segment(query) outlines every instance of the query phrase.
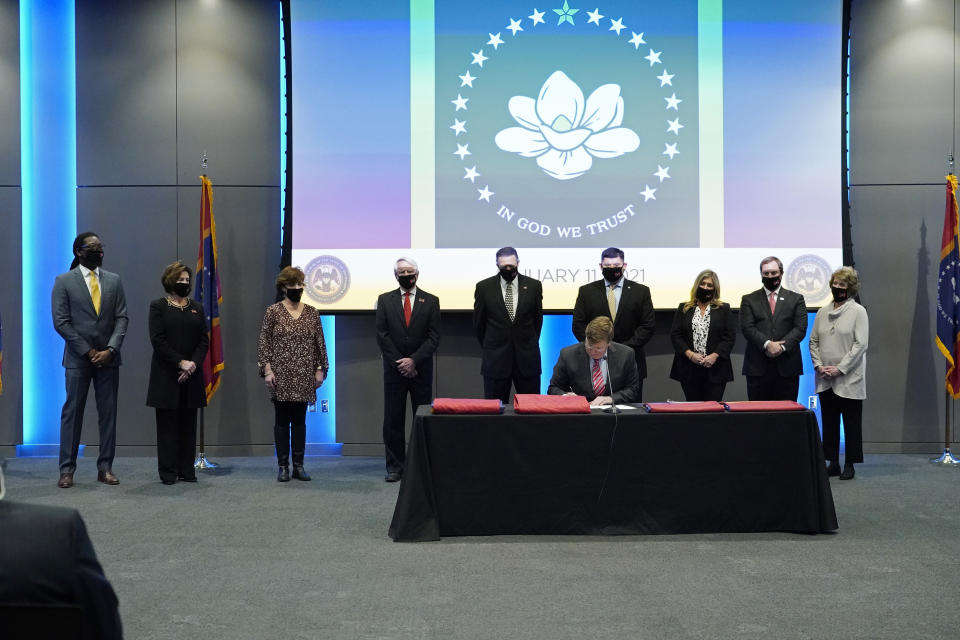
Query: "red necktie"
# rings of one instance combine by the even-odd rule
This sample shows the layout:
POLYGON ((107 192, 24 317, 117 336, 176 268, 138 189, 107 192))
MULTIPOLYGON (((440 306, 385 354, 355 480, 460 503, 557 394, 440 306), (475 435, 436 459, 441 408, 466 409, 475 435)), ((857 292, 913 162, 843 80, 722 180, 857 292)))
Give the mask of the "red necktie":
POLYGON ((775 310, 776 302, 776 294, 775 292, 771 292, 769 296, 769 303, 771 314, 773 314, 775 310))
POLYGON ((404 292, 404 302, 403 307, 405 323, 408 328, 410 324, 412 310, 410 300, 410 292, 404 292))
POLYGON ((593 362, 592 373, 592 379, 594 391, 596 396, 602 396, 605 388, 603 374, 600 365, 600 360, 594 358, 593 362))

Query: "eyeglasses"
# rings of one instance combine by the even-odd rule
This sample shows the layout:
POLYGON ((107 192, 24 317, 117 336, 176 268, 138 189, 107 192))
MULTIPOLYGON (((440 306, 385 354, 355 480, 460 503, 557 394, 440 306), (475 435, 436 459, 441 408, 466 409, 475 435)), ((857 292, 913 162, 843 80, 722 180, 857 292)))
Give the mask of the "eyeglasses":
POLYGON ((105 249, 103 244, 85 244, 80 247, 82 250, 89 251, 101 252, 105 249))

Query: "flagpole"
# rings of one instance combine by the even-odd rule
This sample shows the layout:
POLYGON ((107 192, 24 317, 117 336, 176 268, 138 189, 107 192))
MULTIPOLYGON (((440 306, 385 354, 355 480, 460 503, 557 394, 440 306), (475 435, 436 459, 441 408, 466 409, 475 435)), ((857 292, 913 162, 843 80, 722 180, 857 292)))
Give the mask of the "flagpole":
MULTIPOLYGON (((199 411, 199 436, 198 440, 199 448, 199 452, 194 463, 195 469, 217 469, 219 465, 207 459, 205 455, 205 407, 201 407, 199 411)), ((206 177, 206 172, 208 164, 208 157, 204 149, 202 157, 201 164, 202 175, 206 177)), ((201 220, 201 229, 203 224, 201 220)), ((197 274, 198 278, 201 275, 197 274)))

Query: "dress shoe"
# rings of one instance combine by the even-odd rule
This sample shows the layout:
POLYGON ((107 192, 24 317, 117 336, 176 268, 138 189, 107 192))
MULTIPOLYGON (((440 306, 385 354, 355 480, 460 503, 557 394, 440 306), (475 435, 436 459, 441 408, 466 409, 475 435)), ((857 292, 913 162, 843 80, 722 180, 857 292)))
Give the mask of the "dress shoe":
POLYGON ((172 479, 161 479, 162 484, 167 485, 172 485, 176 483, 176 480, 172 479))
POLYGON ((73 478, 74 473, 62 473, 59 478, 57 486, 60 488, 69 488, 73 487, 74 483, 73 478))
POLYGON ((827 473, 828 477, 840 476, 841 472, 841 469, 838 461, 830 461, 827 467, 827 473))
POLYGON ((293 466, 292 477, 299 480, 304 481, 310 481, 311 477, 305 470, 302 464, 298 464, 294 463, 293 466))
POLYGON ((102 470, 98 472, 98 481, 105 484, 112 485, 119 485, 119 480, 116 475, 113 474, 111 470, 102 470))
POLYGON ((279 469, 277 479, 278 482, 289 482, 290 478, 289 467, 287 466, 280 466, 279 469))
POLYGON ((849 480, 854 478, 855 474, 854 467, 852 463, 845 463, 843 469, 842 473, 840 475, 840 480, 849 480))
POLYGON ((386 474, 385 481, 388 482, 397 482, 401 480, 401 475, 399 472, 391 471, 386 474))
POLYGON ((186 476, 182 474, 178 474, 177 480, 191 483, 195 483, 198 481, 196 475, 186 476))

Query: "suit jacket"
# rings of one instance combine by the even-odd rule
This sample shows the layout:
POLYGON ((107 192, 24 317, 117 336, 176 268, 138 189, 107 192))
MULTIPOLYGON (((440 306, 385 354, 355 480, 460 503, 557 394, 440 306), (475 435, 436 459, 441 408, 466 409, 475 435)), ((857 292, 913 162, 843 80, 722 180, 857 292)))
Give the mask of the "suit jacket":
POLYGON ((198 408, 206 405, 202 368, 209 341, 207 333, 203 307, 195 300, 189 300, 188 308, 181 310, 171 307, 164 297, 151 302, 149 313, 149 332, 153 350, 147 396, 146 406, 168 409, 187 408, 198 408), (197 371, 183 383, 178 382, 180 372, 179 363, 182 359, 197 363, 197 371), (181 405, 181 392, 186 389, 186 396, 181 405))
POLYGON ((0 503, 0 582, 0 603, 70 605, 80 606, 84 614, 80 637, 91 640, 111 640, 123 638, 117 598, 98 561, 83 521, 76 509, 14 502, 3 499, 0 503))
POLYGON ((95 311, 91 297, 80 268, 77 267, 56 277, 52 293, 52 312, 54 328, 65 339, 65 344, 62 363, 65 368, 80 368, 92 366, 86 355, 91 348, 98 350, 113 349, 113 356, 105 366, 119 366, 121 362, 120 350, 127 330, 128 320, 125 296, 119 275, 100 268, 99 285, 101 292, 101 310, 99 316, 95 311))
MULTIPOLYGON (((643 284, 624 279, 622 287, 621 297, 614 323, 614 334, 613 341, 634 348, 639 378, 644 379, 647 373, 644 347, 653 335, 656 321, 649 288, 643 284)), ((587 324, 596 317, 603 316, 610 317, 605 282, 603 279, 580 286, 574 309, 572 325, 574 335, 582 342, 585 337, 585 329, 587 324)))
POLYGON ((499 274, 477 282, 474 297, 473 329, 482 349, 481 375, 492 378, 509 378, 515 373, 521 376, 538 376, 541 372, 541 360, 539 341, 543 320, 542 295, 542 283, 538 280, 519 274, 513 283, 518 294, 513 322, 509 317, 503 298, 499 274))
POLYGON ((395 361, 408 356, 413 359, 419 376, 432 377, 433 356, 439 344, 440 336, 440 308, 438 298, 417 287, 416 294, 412 309, 410 327, 406 326, 403 314, 403 299, 399 287, 378 296, 376 312, 377 341, 382 354, 384 370, 398 376, 395 361))
POLYGON ((781 288, 775 308, 775 312, 771 314, 765 291, 762 287, 758 290, 743 296, 740 311, 740 328, 747 342, 744 355, 743 374, 756 376, 765 375, 771 362, 780 376, 800 376, 803 372, 803 365, 799 345, 805 336, 807 328, 807 311, 804 299, 801 294, 781 288), (767 358, 763 345, 766 340, 784 340, 785 352, 774 358, 767 358))
MULTIPOLYGON (((718 353, 718 359, 714 365, 707 370, 709 380, 714 383, 728 382, 733 380, 733 375, 730 354, 736 339, 736 335, 733 316, 729 304, 723 303, 718 307, 710 309, 710 322, 706 345, 707 354, 718 353)), ((690 381, 693 370, 701 367, 691 362, 685 355, 687 349, 693 350, 693 334, 692 323, 695 307, 691 307, 686 313, 683 309, 685 303, 680 303, 674 317, 671 329, 671 339, 675 352, 670 377, 681 382, 690 381)))
MULTIPOLYGON (((591 402, 596 396, 593 388, 592 375, 592 362, 582 342, 562 349, 554 369, 548 390, 549 395, 561 395, 570 391, 585 397, 591 402)), ((607 349, 608 383, 604 395, 610 395, 611 386, 613 390, 612 396, 614 403, 630 403, 638 401, 640 393, 639 388, 639 381, 633 349, 611 341, 607 349)))

